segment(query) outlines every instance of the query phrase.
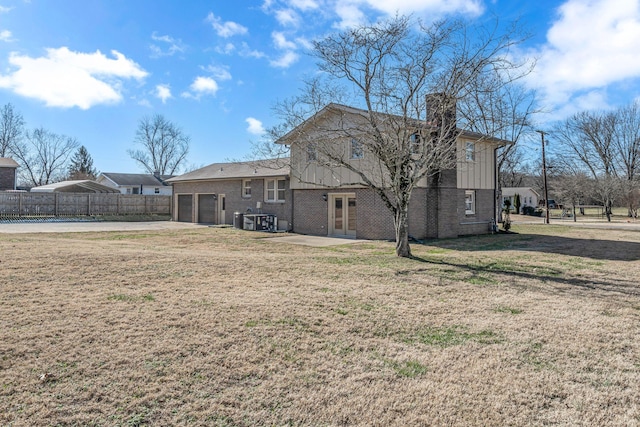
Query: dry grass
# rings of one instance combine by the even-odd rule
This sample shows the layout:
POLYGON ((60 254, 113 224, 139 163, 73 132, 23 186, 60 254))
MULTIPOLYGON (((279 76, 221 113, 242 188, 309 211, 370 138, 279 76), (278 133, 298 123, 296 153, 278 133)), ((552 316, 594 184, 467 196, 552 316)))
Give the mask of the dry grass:
POLYGON ((281 425, 449 425, 472 426, 498 425, 629 426, 640 424, 640 232, 585 230, 567 227, 519 226, 516 234, 438 241, 412 247, 417 260, 396 259, 391 242, 372 242, 327 248, 311 248, 275 243, 264 234, 212 228, 184 231, 42 235, 0 235, 0 425, 21 426, 58 425, 197 425, 220 426, 281 425))

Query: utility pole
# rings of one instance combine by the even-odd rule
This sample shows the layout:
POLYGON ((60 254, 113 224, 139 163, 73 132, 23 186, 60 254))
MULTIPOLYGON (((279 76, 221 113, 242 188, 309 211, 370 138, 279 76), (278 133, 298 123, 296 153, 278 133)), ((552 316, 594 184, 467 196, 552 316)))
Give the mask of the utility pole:
POLYGON ((549 201, 548 195, 547 178, 546 168, 545 145, 545 132, 541 130, 537 130, 535 131, 541 134, 542 144, 542 160, 543 180, 545 207, 545 224, 549 224, 549 205, 548 207, 549 201))

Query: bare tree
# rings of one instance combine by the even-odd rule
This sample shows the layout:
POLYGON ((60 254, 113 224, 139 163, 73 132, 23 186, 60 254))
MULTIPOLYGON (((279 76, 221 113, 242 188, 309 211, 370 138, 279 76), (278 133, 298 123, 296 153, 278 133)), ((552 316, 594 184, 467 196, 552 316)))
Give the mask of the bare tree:
POLYGON ((636 102, 628 106, 605 112, 580 112, 556 126, 555 133, 562 143, 564 161, 570 163, 573 168, 582 168, 593 180, 595 193, 605 208, 607 219, 611 221, 611 208, 616 198, 621 195, 627 204, 629 215, 633 215, 635 210, 635 195, 640 186, 640 105, 636 102))
MULTIPOLYGON (((341 182, 338 186, 363 185, 374 190, 390 211, 394 220, 397 256, 412 256, 408 240, 408 209, 413 189, 424 179, 438 181, 446 171, 454 169, 456 162, 456 138, 463 129, 469 130, 478 117, 470 114, 456 127, 456 104, 476 92, 481 75, 499 76, 501 83, 485 90, 500 90, 527 71, 509 59, 508 50, 520 41, 515 26, 504 33, 499 33, 497 22, 494 28, 473 28, 461 22, 439 22, 417 28, 409 17, 398 17, 369 26, 362 26, 329 36, 314 43, 313 53, 324 78, 309 81, 297 97, 279 103, 275 109, 283 124, 271 130, 272 139, 298 144, 326 168, 336 170, 347 169, 357 178, 355 182, 341 182), (373 160, 357 166, 343 149, 345 140, 356 144, 356 149, 373 160), (337 112, 335 120, 321 120, 318 114, 323 108, 332 108, 337 112), (336 102, 344 102, 359 108, 334 108, 336 102), (299 126, 304 120, 313 126, 299 126)), ((291 160, 291 173, 304 180, 304 166, 291 160)))
POLYGON ((467 124, 467 129, 486 135, 514 142, 501 148, 498 153, 498 169, 501 175, 505 173, 511 175, 511 181, 515 176, 516 171, 522 166, 523 157, 519 142, 528 137, 535 135, 533 123, 535 116, 543 111, 537 106, 536 95, 535 91, 528 89, 522 84, 515 82, 506 85, 504 71, 492 74, 479 74, 475 83, 475 89, 459 103, 458 112, 460 116, 467 124))
POLYGON ((0 157, 7 157, 11 155, 14 147, 21 142, 24 131, 24 121, 22 115, 14 110, 13 106, 10 103, 3 106, 0 110, 0 157))
POLYGON ((56 134, 43 128, 38 128, 26 133, 24 141, 12 147, 12 152, 21 167, 20 169, 21 177, 25 184, 31 186, 39 186, 49 184, 63 179, 66 175, 67 161, 78 145, 77 139, 68 136, 56 134))
POLYGON ((620 108, 614 112, 616 121, 615 128, 615 133, 613 143, 617 166, 616 169, 621 179, 621 185, 622 195, 627 205, 629 216, 637 216, 638 205, 637 202, 637 195, 640 190, 640 103, 637 101, 629 105, 620 108))
POLYGON ((614 114, 603 112, 580 112, 555 126, 553 134, 560 141, 561 151, 561 158, 573 168, 585 170, 594 181, 594 190, 605 209, 607 219, 611 221, 611 209, 619 187, 616 173, 615 150, 614 144, 616 119, 614 114))
POLYGON ((526 171, 527 164, 526 166, 524 159, 524 152, 521 145, 514 145, 506 146, 510 148, 501 150, 498 158, 498 162, 500 170, 499 175, 499 181, 500 187, 521 187, 525 185, 526 171))
POLYGON ((161 115, 157 114, 151 117, 145 117, 140 120, 134 141, 135 144, 142 146, 142 149, 132 150, 127 150, 128 154, 146 170, 150 173, 158 173, 162 175, 172 175, 179 171, 186 161, 190 143, 190 138, 176 125, 161 115))
POLYGON ((581 169, 576 169, 574 165, 569 162, 556 162, 553 175, 553 185, 555 193, 560 201, 566 206, 568 205, 572 207, 573 219, 575 223, 576 220, 576 207, 585 203, 589 198, 592 191, 592 186, 593 180, 581 169))

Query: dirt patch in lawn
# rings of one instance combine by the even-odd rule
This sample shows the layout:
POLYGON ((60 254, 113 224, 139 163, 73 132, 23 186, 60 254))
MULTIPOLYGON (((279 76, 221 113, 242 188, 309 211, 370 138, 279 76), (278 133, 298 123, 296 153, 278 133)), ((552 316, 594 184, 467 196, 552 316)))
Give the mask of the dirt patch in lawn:
POLYGON ((134 232, 0 235, 0 425, 364 425, 636 425, 640 423, 640 332, 639 257, 640 233, 541 226, 514 226, 518 234, 486 236, 430 242, 412 247, 416 259, 397 259, 392 242, 370 242, 323 248, 271 243, 269 235, 215 228, 134 232))

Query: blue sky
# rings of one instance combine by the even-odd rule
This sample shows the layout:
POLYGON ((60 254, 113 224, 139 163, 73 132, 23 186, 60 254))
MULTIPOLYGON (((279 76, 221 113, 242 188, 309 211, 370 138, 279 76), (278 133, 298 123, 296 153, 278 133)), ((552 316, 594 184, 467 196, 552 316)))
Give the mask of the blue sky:
POLYGON ((477 0, 97 0, 0 0, 0 106, 10 102, 24 117, 28 128, 45 127, 50 131, 71 136, 87 147, 98 170, 106 172, 138 172, 142 170, 128 157, 139 119, 158 112, 181 127, 192 139, 188 163, 194 167, 246 156, 264 128, 276 124, 270 108, 278 100, 296 94, 303 77, 313 75, 316 63, 306 53, 312 40, 325 34, 399 12, 410 13, 427 22, 440 18, 460 17, 480 21, 498 16, 503 23, 518 18, 533 35, 519 54, 537 58, 537 68, 525 83, 537 90, 548 113, 541 121, 559 119, 579 110, 612 108, 640 98, 640 0, 541 0, 537 1, 477 0))

